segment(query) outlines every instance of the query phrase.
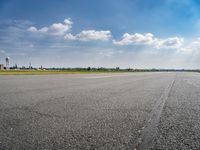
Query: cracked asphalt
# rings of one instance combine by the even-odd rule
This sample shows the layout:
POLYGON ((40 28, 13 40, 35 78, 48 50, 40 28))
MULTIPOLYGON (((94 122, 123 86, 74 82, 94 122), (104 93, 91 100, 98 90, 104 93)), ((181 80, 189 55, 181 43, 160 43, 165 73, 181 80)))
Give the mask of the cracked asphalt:
POLYGON ((12 149, 14 150, 51 149, 114 149, 112 150, 123 149, 133 150, 142 149, 161 149, 200 150, 200 73, 158 72, 156 73, 130 73, 112 74, 68 75, 56 75, 0 76, 0 150, 12 149))

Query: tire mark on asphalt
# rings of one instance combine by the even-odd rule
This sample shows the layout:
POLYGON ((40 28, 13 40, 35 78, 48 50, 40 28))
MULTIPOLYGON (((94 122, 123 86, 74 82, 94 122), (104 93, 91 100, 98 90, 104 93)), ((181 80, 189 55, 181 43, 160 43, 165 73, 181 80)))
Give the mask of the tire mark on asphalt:
POLYGON ((165 89, 163 94, 161 96, 158 102, 156 103, 149 116, 150 116, 150 119, 148 120, 146 125, 139 131, 138 131, 140 134, 140 138, 139 136, 138 142, 134 150, 138 150, 136 149, 143 150, 150 150, 153 145, 153 141, 157 135, 157 129, 158 125, 161 115, 162 111, 167 100, 171 92, 175 82, 176 74, 169 86, 165 89))

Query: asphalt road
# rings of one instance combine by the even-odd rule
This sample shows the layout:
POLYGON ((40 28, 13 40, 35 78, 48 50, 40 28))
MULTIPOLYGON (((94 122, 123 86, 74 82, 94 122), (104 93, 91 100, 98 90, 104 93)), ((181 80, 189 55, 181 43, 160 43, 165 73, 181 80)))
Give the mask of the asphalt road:
POLYGON ((200 149, 200 73, 123 73, 121 74, 71 75, 11 76, 0 76, 0 150, 11 149, 17 150, 42 149, 111 149, 115 150, 120 149, 171 149, 178 149, 183 150, 196 149, 200 149))

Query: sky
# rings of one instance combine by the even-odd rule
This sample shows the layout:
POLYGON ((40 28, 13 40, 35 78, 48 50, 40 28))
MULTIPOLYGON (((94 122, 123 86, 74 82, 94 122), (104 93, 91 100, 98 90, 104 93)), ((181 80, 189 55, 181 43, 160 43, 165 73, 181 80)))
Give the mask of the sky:
POLYGON ((196 69, 200 68, 200 1, 196 0, 83 0, 0 0, 0 63, 5 63, 5 57, 10 57, 11 66, 15 64, 19 66, 29 66, 29 62, 35 67, 43 66, 48 67, 108 67, 135 68, 190 69, 196 69))

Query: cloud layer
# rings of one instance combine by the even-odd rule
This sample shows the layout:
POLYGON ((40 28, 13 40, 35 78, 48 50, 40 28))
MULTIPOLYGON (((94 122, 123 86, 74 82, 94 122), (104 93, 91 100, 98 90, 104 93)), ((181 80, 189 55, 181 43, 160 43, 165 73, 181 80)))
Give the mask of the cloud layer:
POLYGON ((161 38, 157 37, 152 33, 136 33, 132 34, 128 33, 124 33, 121 38, 121 39, 118 40, 114 39, 110 30, 93 30, 95 29, 87 30, 83 30, 79 33, 78 34, 74 34, 70 32, 73 24, 72 20, 70 18, 66 19, 61 23, 54 23, 51 25, 46 27, 46 26, 39 29, 34 26, 30 26, 27 30, 31 33, 48 35, 53 36, 59 36, 63 37, 66 41, 81 41, 85 42, 94 41, 108 41, 112 38, 112 43, 109 44, 121 47, 128 46, 138 46, 138 45, 147 47, 150 49, 155 49, 159 50, 164 49, 162 50, 169 49, 173 49, 178 52, 191 53, 194 51, 198 51, 200 47, 200 40, 198 39, 186 44, 184 39, 183 38, 174 36, 174 37, 161 38))
MULTIPOLYGON (((79 33, 75 35, 69 32, 71 29, 73 24, 72 20, 70 18, 63 20, 63 23, 55 23, 47 27, 43 27, 39 29, 38 29, 34 26, 28 27, 28 31, 32 33, 42 34, 54 36, 63 36, 65 40, 82 41, 86 42, 93 41, 107 41, 112 38, 112 34, 110 30, 99 30, 101 31, 93 30, 84 30, 79 33)), ((139 45, 152 46, 157 49, 176 49, 180 48, 183 44, 184 40, 183 38, 175 37, 169 37, 165 39, 158 38, 156 37, 151 33, 143 33, 145 34, 137 33, 134 34, 124 33, 121 39, 122 40, 113 40, 113 44, 121 46, 130 45, 139 45)))

